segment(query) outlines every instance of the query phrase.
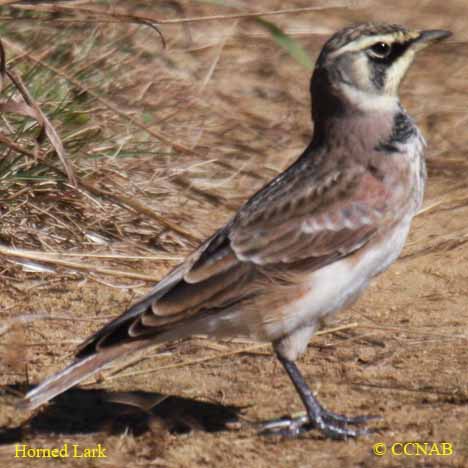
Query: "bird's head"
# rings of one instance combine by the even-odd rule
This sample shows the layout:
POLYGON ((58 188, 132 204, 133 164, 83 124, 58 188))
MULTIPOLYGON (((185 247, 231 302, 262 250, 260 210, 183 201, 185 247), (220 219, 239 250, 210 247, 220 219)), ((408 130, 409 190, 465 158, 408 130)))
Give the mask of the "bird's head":
POLYGON ((410 30, 398 25, 368 23, 347 28, 335 33, 325 44, 317 61, 312 79, 311 88, 314 108, 318 106, 313 113, 314 120, 319 116, 349 108, 355 111, 383 110, 398 106, 398 94, 399 86, 414 58, 416 53, 430 44, 450 36, 450 32, 442 30, 428 30, 422 31, 410 30))

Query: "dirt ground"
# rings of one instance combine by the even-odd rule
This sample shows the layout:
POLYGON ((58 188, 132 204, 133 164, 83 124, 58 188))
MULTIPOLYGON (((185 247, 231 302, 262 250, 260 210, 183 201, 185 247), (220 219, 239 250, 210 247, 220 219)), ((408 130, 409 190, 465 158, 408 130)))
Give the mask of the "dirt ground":
MULTIPOLYGON (((379 414, 384 419, 369 423, 378 430, 371 436, 343 442, 327 440, 315 430, 295 440, 258 436, 257 423, 303 410, 298 397, 269 348, 242 342, 215 342, 201 337, 178 343, 169 343, 144 353, 132 368, 121 361, 94 380, 68 392, 34 413, 23 413, 13 406, 28 388, 68 363, 78 343, 146 291, 151 283, 60 269, 52 273, 32 273, 8 262, 0 278, 0 311, 5 322, 23 314, 43 317, 10 328, 0 336, 1 357, 0 430, 0 464, 5 467, 38 466, 276 467, 368 467, 383 466, 468 467, 468 227, 467 146, 468 72, 466 19, 468 2, 452 0, 444 2, 353 2, 350 7, 268 18, 295 36, 314 59, 327 36, 337 28, 356 21, 391 21, 422 28, 452 30, 456 36, 448 44, 435 47, 419 57, 402 87, 402 101, 422 129, 428 141, 429 177, 423 212, 417 216, 402 257, 368 289, 357 305, 337 316, 336 330, 315 337, 298 365, 325 406, 348 415, 379 414), (15 450, 25 444, 33 449, 78 444, 80 450, 101 444, 108 458, 15 459, 15 450), (408 456, 390 452, 393 444, 415 442, 438 444, 439 454, 416 456, 412 447, 408 456), (384 442, 389 452, 382 456, 374 455, 373 446, 384 442), (450 443, 454 452, 443 457, 441 443, 450 443)), ((245 170, 235 173, 188 172, 190 192, 179 187, 142 200, 148 206, 167 215, 178 209, 178 223, 201 240, 231 216, 233 209, 301 152, 311 134, 308 82, 310 73, 281 49, 257 25, 244 19, 191 24, 192 47, 174 41, 171 68, 181 81, 194 86, 179 89, 197 101, 182 112, 187 128, 179 121, 169 130, 182 132, 188 143, 210 148, 208 156, 245 170)), ((102 264, 162 277, 177 261, 125 261, 102 264)), ((127 177, 122 186, 137 184, 169 161, 153 163, 146 158, 143 166, 131 171, 136 162, 114 161, 127 177)), ((164 251, 155 244, 146 253, 184 256, 193 247, 173 236, 164 251)), ((226 14, 239 11, 185 2, 187 17, 209 12, 226 14)), ((264 2, 258 2, 258 10, 311 6, 308 1, 264 2)), ((130 230, 125 244, 99 246, 100 255, 135 248, 130 230)), ((174 26, 162 30, 168 38, 177 31, 174 26)), ((182 162, 191 164, 189 155, 182 162)))

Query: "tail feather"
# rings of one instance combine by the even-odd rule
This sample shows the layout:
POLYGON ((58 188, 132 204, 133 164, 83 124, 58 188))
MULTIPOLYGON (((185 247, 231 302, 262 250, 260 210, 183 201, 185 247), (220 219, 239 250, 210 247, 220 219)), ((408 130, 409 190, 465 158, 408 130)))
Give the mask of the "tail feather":
POLYGON ((154 341, 146 340, 131 342, 101 350, 97 353, 81 359, 71 364, 61 371, 51 376, 28 393, 22 401, 18 405, 21 409, 30 410, 34 409, 70 388, 87 378, 92 376, 113 360, 128 353, 144 348, 154 343, 154 341))

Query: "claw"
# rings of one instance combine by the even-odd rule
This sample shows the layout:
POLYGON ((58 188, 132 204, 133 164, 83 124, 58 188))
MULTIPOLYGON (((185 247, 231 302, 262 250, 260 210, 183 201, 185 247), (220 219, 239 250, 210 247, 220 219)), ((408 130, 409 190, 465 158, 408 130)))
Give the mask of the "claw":
POLYGON ((270 421, 262 424, 259 432, 262 435, 279 435, 285 437, 296 437, 316 427, 327 437, 337 440, 344 440, 368 435, 377 431, 374 429, 367 428, 359 429, 352 429, 345 426, 348 424, 358 424, 369 420, 379 418, 372 416, 362 416, 350 418, 332 413, 333 417, 325 411, 321 418, 315 422, 311 422, 306 414, 295 418, 282 418, 270 421), (333 419, 342 425, 332 424, 333 419))
POLYGON ((286 418, 286 417, 273 420, 267 422, 262 424, 260 428, 259 433, 263 435, 291 435, 292 432, 297 432, 299 428, 302 428, 308 424, 309 424, 309 417, 305 414, 298 417, 292 418, 286 418))
POLYGON ((345 415, 337 414, 328 410, 321 406, 321 415, 324 420, 340 424, 341 425, 359 425, 367 422, 373 420, 378 420, 383 419, 380 415, 366 415, 351 417, 345 415))

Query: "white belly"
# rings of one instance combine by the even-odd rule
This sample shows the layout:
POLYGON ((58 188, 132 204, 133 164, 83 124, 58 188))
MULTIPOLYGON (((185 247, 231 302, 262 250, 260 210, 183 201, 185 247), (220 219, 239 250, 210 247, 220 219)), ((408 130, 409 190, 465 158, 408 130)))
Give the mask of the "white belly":
POLYGON ((266 324, 266 334, 272 337, 280 337, 288 334, 299 328, 316 325, 319 320, 329 314, 333 314, 356 298, 368 284, 371 279, 388 268, 398 257, 403 247, 408 234, 412 216, 408 216, 387 236, 380 243, 375 245, 356 262, 346 258, 331 264, 312 273, 308 282, 308 292, 298 300, 288 305, 283 315, 284 320, 266 324))

